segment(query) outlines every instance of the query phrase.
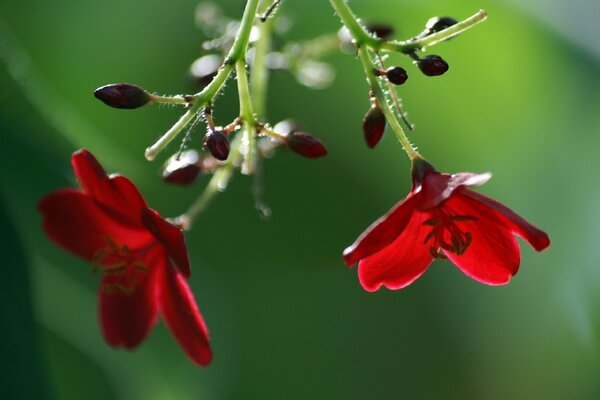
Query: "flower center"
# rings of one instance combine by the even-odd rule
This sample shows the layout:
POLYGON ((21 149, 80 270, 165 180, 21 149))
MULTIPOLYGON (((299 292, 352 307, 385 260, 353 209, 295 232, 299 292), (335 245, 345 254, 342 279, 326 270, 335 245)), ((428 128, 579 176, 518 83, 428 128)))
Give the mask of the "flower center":
POLYGON ((454 253, 458 255, 462 255, 472 242, 472 235, 468 232, 461 230, 457 223, 468 221, 476 221, 476 217, 464 215, 451 215, 441 208, 434 211, 432 217, 422 223, 424 225, 431 226, 432 230, 425 236, 424 244, 430 243, 429 248, 430 254, 435 258, 446 258, 443 250, 454 253))
POLYGON ((105 278, 100 289, 107 294, 124 294, 129 295, 133 293, 136 287, 138 279, 137 276, 140 273, 147 273, 148 269, 144 264, 134 257, 126 244, 119 246, 111 237, 105 237, 106 245, 95 252, 92 262, 92 270, 94 273, 101 270, 105 278))

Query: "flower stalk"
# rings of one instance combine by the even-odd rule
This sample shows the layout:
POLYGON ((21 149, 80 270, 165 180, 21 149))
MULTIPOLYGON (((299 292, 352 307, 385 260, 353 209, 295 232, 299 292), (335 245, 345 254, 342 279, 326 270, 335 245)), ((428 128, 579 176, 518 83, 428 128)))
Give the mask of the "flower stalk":
POLYGON ((204 107, 207 103, 211 102, 219 92, 230 75, 233 71, 238 60, 244 60, 254 19, 257 11, 259 0, 248 0, 243 15, 238 33, 230 50, 223 64, 214 78, 202 91, 192 96, 191 105, 190 109, 154 144, 146 149, 145 156, 147 160, 152 161, 184 129, 204 107))
POLYGON ((360 60, 372 92, 372 93, 383 112, 387 120, 408 156, 411 161, 422 157, 416 150, 410 142, 403 129, 395 113, 390 107, 378 80, 373 71, 375 67, 370 57, 366 46, 361 46, 358 50, 360 60))

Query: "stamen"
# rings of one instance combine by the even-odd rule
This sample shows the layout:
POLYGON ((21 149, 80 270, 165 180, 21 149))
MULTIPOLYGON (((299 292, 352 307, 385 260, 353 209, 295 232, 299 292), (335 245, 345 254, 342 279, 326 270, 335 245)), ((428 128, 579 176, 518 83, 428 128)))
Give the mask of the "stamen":
POLYGON ((144 264, 139 261, 135 261, 133 264, 134 268, 141 271, 146 272, 148 272, 148 267, 144 264))
POLYGON ((120 281, 130 281, 134 283, 130 284, 116 283, 104 284, 101 289, 106 293, 111 294, 117 293, 124 294, 131 294, 135 286, 135 271, 139 271, 147 273, 149 270, 145 264, 135 258, 142 254, 139 250, 134 255, 126 244, 120 246, 109 236, 105 237, 106 247, 99 249, 94 255, 92 259, 92 270, 94 274, 101 269, 105 277, 116 277, 120 281))
POLYGON ((477 217, 466 215, 448 215, 442 208, 434 212, 434 216, 421 223, 426 226, 431 226, 432 230, 426 235, 423 244, 430 242, 429 251, 433 258, 447 258, 444 251, 454 253, 458 255, 463 255, 472 242, 472 237, 471 233, 462 231, 456 224, 460 222, 476 221, 477 217), (445 239, 448 234, 450 243, 445 239))

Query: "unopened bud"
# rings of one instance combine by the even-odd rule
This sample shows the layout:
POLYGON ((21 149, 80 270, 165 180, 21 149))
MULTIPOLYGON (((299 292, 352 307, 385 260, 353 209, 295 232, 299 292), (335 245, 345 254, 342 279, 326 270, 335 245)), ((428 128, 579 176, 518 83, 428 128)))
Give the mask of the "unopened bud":
POLYGON ((184 186, 193 182, 202 170, 198 153, 194 150, 188 150, 179 154, 179 159, 177 159, 177 154, 171 157, 166 163, 162 173, 162 177, 165 182, 171 184, 184 186))
POLYGON ((401 85, 407 81, 408 77, 407 73, 405 69, 401 67, 391 67, 387 69, 386 74, 387 79, 392 83, 396 85, 401 85))
POLYGON ((94 96, 109 106, 122 109, 134 109, 143 106, 152 100, 152 96, 140 87, 131 84, 123 83, 119 83, 117 84, 111 84, 103 86, 95 90, 94 96))
POLYGON ((437 55, 429 55, 425 57, 418 60, 417 64, 419 68, 425 75, 430 76, 438 76, 443 74, 448 71, 449 67, 446 61, 437 55))
POLYGON ((391 25, 378 23, 370 23, 366 25, 366 30, 375 36, 381 39, 387 39, 394 33, 394 29, 391 25))
POLYGON ((381 138, 384 132, 386 125, 386 120, 385 116, 383 112, 379 106, 373 105, 366 114, 363 119, 362 123, 362 127, 365 140, 369 148, 373 148, 377 145, 381 138))
POLYGON ((208 149, 212 156, 221 161, 227 160, 229 153, 229 143, 227 137, 222 133, 218 131, 214 130, 207 133, 204 140, 204 146, 208 149))
POLYGON ((317 158, 325 156, 327 154, 327 150, 323 144, 319 140, 312 136, 300 131, 295 131, 288 134, 285 138, 286 145, 294 152, 307 158, 317 158))

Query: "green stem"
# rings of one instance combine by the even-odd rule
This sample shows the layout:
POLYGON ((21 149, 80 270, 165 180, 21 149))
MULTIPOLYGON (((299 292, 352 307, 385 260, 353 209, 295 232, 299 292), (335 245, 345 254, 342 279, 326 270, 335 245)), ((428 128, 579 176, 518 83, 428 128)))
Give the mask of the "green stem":
POLYGON ((455 36, 467 30, 486 19, 487 15, 486 11, 481 10, 472 16, 454 25, 436 33, 419 39, 412 39, 405 41, 385 41, 371 35, 358 21, 347 4, 345 0, 329 0, 332 6, 344 24, 348 29, 356 42, 357 46, 362 47, 363 44, 376 51, 383 50, 405 53, 415 50, 421 50, 429 46, 431 46, 455 36))
POLYGON ((246 69, 245 60, 240 59, 236 63, 236 72, 238 91, 239 100, 240 106, 240 116, 244 122, 248 122, 254 125, 256 124, 249 87, 246 69))
MULTIPOLYGON (((409 131, 413 131, 413 125, 409 121, 406 116, 403 108, 402 103, 397 94, 396 88, 394 86, 390 81, 386 79, 387 91, 389 94, 397 112, 402 120, 409 131)), ((385 65, 383 59, 379 53, 377 53, 377 58, 379 62, 381 69, 385 71, 385 65)))
POLYGON ((245 59, 245 55, 251 30, 257 9, 259 0, 248 0, 245 8, 240 27, 233 45, 228 54, 223 64, 215 77, 208 86, 194 96, 191 108, 184 114, 180 118, 156 143, 146 149, 145 156, 147 160, 154 160, 157 154, 161 151, 193 120, 197 113, 201 111, 203 107, 215 97, 222 87, 233 70, 238 60, 245 59))
POLYGON ((252 89, 252 105, 255 113, 260 117, 264 117, 265 111, 268 80, 269 74, 266 65, 266 57, 271 46, 271 34, 274 18, 270 18, 259 25, 259 38, 254 47, 255 51, 253 64, 250 70, 250 85, 252 89))
POLYGON ((168 104, 185 105, 189 104, 189 99, 186 99, 186 97, 180 95, 172 96, 167 96, 151 95, 151 101, 157 103, 168 104))
POLYGON ((242 167, 242 173, 250 175, 254 170, 256 150, 256 122, 253 109, 246 70, 245 59, 239 59, 236 63, 236 72, 238 87, 238 93, 240 105, 240 117, 242 118, 244 127, 243 132, 244 137, 243 142, 245 149, 242 167))
POLYGON ((240 157, 241 136, 237 135, 231 145, 231 149, 230 154, 226 162, 217 169, 210 180, 202 193, 188 209, 185 213, 176 218, 174 222, 185 230, 189 230, 197 216, 205 210, 217 193, 224 191, 227 187, 233 172, 234 168, 240 157))
POLYGON ((411 161, 422 157, 415 149, 410 142, 407 137, 393 110, 389 106, 386 97, 379 83, 378 78, 374 75, 373 71, 375 67, 370 57, 366 46, 361 46, 358 50, 360 59, 366 76, 371 89, 389 124, 393 130, 408 156, 411 161))
POLYGON ((235 39, 231 49, 225 59, 224 64, 233 64, 244 57, 248 45, 250 34, 257 11, 258 5, 260 0, 248 0, 242 18, 238 34, 235 39))
POLYGON ((466 19, 455 24, 443 30, 419 39, 412 39, 405 41, 393 41, 383 42, 380 47, 381 50, 395 51, 397 52, 406 53, 412 50, 422 50, 458 35, 478 24, 484 21, 487 17, 487 12, 484 10, 480 10, 475 14, 466 19))
POLYGON ((330 0, 330 2, 335 11, 342 22, 351 33, 352 37, 355 39, 357 46, 362 47, 363 44, 371 48, 377 49, 381 46, 382 40, 370 34, 360 23, 346 3, 346 0, 330 0))

